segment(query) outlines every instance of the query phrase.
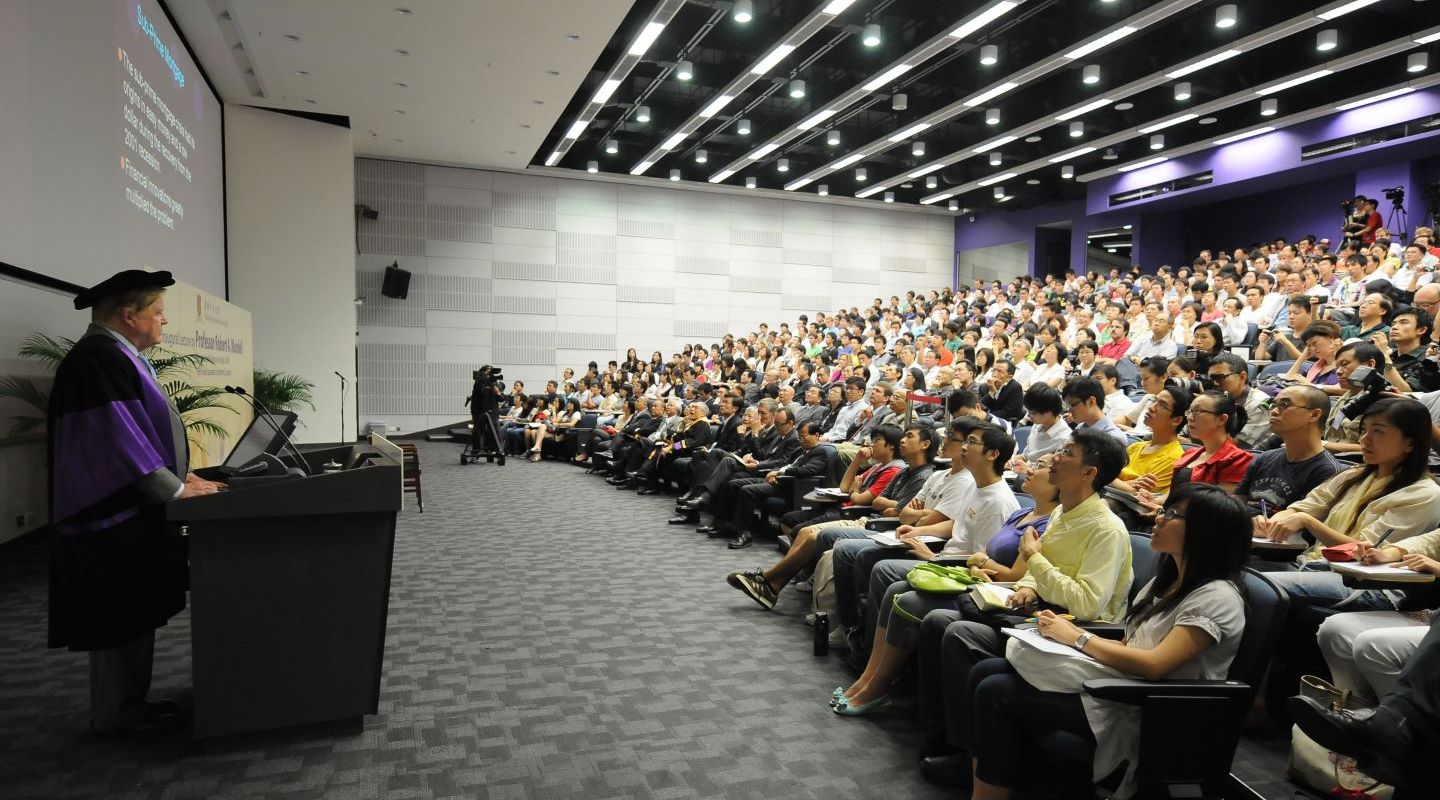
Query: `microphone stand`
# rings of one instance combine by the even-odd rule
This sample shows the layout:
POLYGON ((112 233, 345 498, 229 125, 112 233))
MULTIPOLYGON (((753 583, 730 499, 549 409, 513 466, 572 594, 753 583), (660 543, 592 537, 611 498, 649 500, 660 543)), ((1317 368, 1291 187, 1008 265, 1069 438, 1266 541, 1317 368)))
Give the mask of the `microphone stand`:
POLYGON ((339 441, 343 443, 347 441, 346 435, 345 417, 346 393, 348 382, 344 375, 337 371, 333 372, 341 381, 340 404, 340 416, 341 436, 339 441))
POLYGON ((267 407, 242 387, 238 386, 224 386, 225 391, 242 397, 255 409, 257 416, 262 417, 273 430, 282 437, 284 443, 289 445, 291 451, 297 459, 299 468, 308 476, 314 475, 303 456, 288 435, 275 422, 267 407))

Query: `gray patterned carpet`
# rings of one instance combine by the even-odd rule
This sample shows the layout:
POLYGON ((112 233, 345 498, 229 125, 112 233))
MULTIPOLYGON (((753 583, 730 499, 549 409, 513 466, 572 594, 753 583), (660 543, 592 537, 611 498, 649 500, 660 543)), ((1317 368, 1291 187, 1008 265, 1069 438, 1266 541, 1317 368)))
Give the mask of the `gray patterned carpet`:
MULTIPOLYGON (((88 738, 88 679, 84 655, 45 649, 45 553, 42 541, 23 541, 0 552, 0 798, 260 798, 727 798, 948 797, 918 777, 910 702, 877 719, 838 719, 826 706, 830 689, 849 680, 839 657, 813 658, 809 629, 799 621, 809 597, 788 590, 772 615, 724 584, 723 574, 774 560, 768 544, 735 553, 684 528, 664 525, 671 499, 621 493, 576 469, 556 463, 458 466, 456 446, 421 445, 427 512, 418 515, 408 495, 397 542, 381 710, 357 732, 321 728, 238 737, 199 744, 177 740, 100 744, 88 738)), ((158 634, 154 694, 184 697, 189 685, 188 616, 182 614, 158 634)), ((1235 769, 1267 798, 1290 798, 1295 790, 1283 780, 1283 745, 1246 742, 1235 769)))

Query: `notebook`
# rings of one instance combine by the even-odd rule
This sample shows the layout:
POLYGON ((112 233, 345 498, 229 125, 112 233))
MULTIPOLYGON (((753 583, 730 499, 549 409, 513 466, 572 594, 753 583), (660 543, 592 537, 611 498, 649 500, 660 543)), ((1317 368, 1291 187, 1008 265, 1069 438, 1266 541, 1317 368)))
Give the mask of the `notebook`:
POLYGON ((1392 564, 1363 564, 1352 562, 1331 562, 1330 567, 1332 572, 1366 579, 1410 583, 1427 583, 1434 582, 1435 576, 1429 573, 1416 571, 1405 567, 1392 564))
MULTIPOLYGON (((888 532, 871 533, 867 537, 883 547, 905 547, 909 545, 901 541, 894 533, 888 532)), ((944 542, 945 540, 939 537, 929 536, 919 536, 918 541, 928 544, 944 542)))

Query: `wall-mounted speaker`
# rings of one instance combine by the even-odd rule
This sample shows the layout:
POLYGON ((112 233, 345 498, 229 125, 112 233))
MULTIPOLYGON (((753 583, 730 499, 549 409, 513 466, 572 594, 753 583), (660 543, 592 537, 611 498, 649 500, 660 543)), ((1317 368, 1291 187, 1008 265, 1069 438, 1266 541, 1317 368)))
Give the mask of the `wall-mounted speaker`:
POLYGON ((385 268, 381 292, 383 296, 396 299, 407 299, 408 291, 411 278, 411 273, 407 270, 399 268, 397 262, 385 268))

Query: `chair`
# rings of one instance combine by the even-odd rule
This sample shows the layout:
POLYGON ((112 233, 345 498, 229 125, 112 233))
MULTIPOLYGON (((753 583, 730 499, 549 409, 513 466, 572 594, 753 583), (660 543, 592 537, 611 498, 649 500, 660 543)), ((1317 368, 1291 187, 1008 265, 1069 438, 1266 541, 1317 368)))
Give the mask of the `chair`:
POLYGON ((1023 492, 1016 492, 1014 495, 1021 509, 1029 509, 1034 508, 1036 504, 1033 497, 1023 492))
POLYGON ((835 474, 839 460, 836 448, 830 444, 822 444, 828 455, 827 469, 820 477, 799 479, 788 476, 781 476, 779 485, 781 489, 787 489, 780 496, 767 498, 761 510, 762 515, 768 520, 777 519, 787 512, 801 508, 804 504, 803 498, 820 486, 834 486, 839 482, 835 474))
POLYGON ((421 483, 421 470, 417 447, 412 443, 398 443, 398 447, 401 449, 403 461, 402 482, 404 492, 416 494, 418 510, 423 514, 423 495, 421 483))
POLYGON ((1293 360, 1289 361, 1277 361, 1263 367, 1259 370, 1258 379, 1262 379, 1272 376, 1285 374, 1293 364, 1293 360))
POLYGON ((1028 425, 1026 426, 1018 426, 1013 429, 1013 436, 1016 442, 1014 450, 1017 455, 1023 453, 1028 441, 1033 426, 1028 425))
MULTIPOLYGON (((1245 595, 1246 626, 1236 654, 1225 680, 1173 680, 1099 679, 1084 682, 1084 691, 1093 697, 1140 707, 1141 714, 1140 748, 1137 769, 1139 798, 1192 797, 1259 797, 1229 771, 1246 716, 1268 668, 1288 609, 1288 596, 1261 573, 1247 568, 1242 576, 1245 595)), ((1038 781, 1063 775, 1071 782, 1089 781, 1091 746, 1068 734, 1051 733, 1040 737, 1037 749, 1058 765, 1051 775, 1033 774, 1038 781)), ((1093 790, 1087 786, 1083 796, 1092 796, 1093 790)))
MULTIPOLYGON (((1132 560, 1132 579, 1127 598, 1127 607, 1133 604, 1140 591, 1154 578, 1158 562, 1158 555, 1151 546, 1151 536, 1145 533, 1130 531, 1129 536, 1132 560)), ((1080 626, 1100 637, 1117 640, 1122 639, 1124 635, 1124 624, 1091 622, 1080 626)))

